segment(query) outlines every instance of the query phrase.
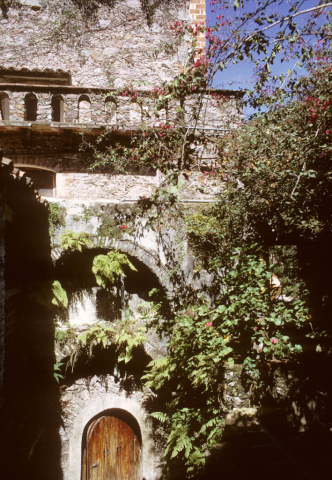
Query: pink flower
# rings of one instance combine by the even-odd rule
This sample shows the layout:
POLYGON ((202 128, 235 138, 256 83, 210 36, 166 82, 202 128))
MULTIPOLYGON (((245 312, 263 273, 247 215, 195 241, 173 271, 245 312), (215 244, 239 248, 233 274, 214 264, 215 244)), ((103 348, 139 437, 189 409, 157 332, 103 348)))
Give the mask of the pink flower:
POLYGON ((207 322, 206 325, 206 327, 209 327, 213 325, 212 322, 207 322))
POLYGON ((278 343, 278 339, 274 337, 271 339, 271 343, 273 344, 277 344, 278 343))
POLYGON ((329 135, 330 132, 328 131, 330 130, 326 130, 326 135, 329 135))

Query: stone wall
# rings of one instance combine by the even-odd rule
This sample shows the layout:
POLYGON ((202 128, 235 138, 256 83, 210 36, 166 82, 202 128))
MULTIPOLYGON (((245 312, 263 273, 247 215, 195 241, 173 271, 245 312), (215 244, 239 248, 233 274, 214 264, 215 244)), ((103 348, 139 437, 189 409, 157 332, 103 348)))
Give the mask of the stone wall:
MULTIPOLYGON (((0 37, 1 63, 3 67, 42 69, 46 67, 56 70, 60 68, 71 72, 72 84, 93 87, 119 87, 128 82, 139 81, 155 86, 166 80, 172 79, 188 62, 188 50, 191 40, 189 35, 185 35, 179 45, 176 43, 174 33, 169 27, 177 21, 200 23, 205 21, 205 5, 202 1, 194 2, 187 0, 162 0, 158 2, 145 2, 138 0, 114 0, 107 2, 92 0, 81 2, 67 1, 60 6, 58 0, 17 0, 8 7, 0 19, 0 37), (167 53, 161 51, 166 43, 169 47, 167 53)), ((202 35, 199 41, 199 47, 204 48, 206 39, 202 35)))
POLYGON ((112 202, 124 199, 139 199, 140 196, 150 196, 160 184, 160 180, 159 176, 145 176, 100 174, 82 173, 62 173, 56 175, 56 198, 67 199, 85 200, 89 201, 108 200, 112 202))

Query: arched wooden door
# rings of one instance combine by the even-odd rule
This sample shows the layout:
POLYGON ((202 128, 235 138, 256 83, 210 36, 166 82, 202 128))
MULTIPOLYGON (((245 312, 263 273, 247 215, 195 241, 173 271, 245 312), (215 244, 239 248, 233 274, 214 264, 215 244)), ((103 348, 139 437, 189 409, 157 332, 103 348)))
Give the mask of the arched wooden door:
POLYGON ((100 417, 93 421, 87 430, 83 454, 82 465, 82 480, 140 480, 140 443, 132 428, 122 420, 118 418, 108 415, 100 417))

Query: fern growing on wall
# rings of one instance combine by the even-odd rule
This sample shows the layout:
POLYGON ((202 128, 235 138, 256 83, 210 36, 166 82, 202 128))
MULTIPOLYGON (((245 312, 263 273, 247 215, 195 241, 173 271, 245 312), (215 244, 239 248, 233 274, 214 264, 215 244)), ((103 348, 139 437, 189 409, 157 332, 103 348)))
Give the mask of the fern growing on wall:
POLYGON ((73 251, 77 250, 81 252, 83 247, 87 247, 93 244, 91 237, 88 233, 82 231, 77 233, 70 230, 65 230, 60 237, 61 246, 63 250, 73 251))
POLYGON ((111 251, 106 255, 98 255, 94 258, 93 263, 92 271, 96 278, 97 284, 105 288, 110 284, 114 284, 115 280, 122 276, 125 276, 123 268, 126 264, 132 271, 137 271, 133 264, 128 259, 127 255, 123 254, 116 250, 115 251, 111 251))
POLYGON ((58 280, 55 280, 52 285, 53 298, 52 299, 52 304, 60 308, 65 308, 65 310, 68 306, 68 299, 66 291, 63 288, 58 280))

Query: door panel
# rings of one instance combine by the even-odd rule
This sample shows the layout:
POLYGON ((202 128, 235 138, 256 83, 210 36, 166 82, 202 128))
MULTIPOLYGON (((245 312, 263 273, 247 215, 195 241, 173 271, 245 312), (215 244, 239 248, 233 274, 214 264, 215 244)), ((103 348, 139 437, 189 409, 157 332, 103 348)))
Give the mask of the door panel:
POLYGON ((82 470, 82 480, 139 480, 140 476, 140 445, 137 437, 131 427, 121 420, 115 417, 109 416, 102 416, 93 421, 88 429, 86 447, 83 453, 82 470))

